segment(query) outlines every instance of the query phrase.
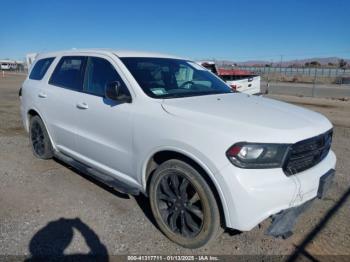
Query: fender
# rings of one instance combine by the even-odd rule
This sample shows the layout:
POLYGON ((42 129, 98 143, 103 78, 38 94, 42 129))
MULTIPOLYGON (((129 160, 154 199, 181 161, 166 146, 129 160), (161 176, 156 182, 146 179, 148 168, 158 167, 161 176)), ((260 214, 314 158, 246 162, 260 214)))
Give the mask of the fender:
POLYGON ((214 175, 215 171, 214 173, 205 163, 205 161, 203 161, 195 155, 189 152, 179 148, 172 146, 161 146, 163 147, 158 147, 151 150, 147 155, 147 156, 144 161, 142 161, 141 178, 142 188, 145 194, 146 190, 147 192, 147 188, 146 173, 147 165, 150 160, 157 152, 166 151, 171 151, 182 154, 193 160, 195 162, 207 173, 210 179, 213 183, 219 195, 223 210, 224 214, 225 221, 230 221, 230 216, 226 199, 218 182, 214 175))

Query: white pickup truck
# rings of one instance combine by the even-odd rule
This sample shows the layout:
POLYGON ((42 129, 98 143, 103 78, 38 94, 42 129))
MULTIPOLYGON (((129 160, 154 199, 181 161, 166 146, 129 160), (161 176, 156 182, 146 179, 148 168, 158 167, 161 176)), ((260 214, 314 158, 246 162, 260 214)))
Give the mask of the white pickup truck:
POLYGON ((0 65, 0 69, 3 70, 10 70, 11 69, 11 65, 8 63, 1 63, 0 65))
POLYGON ((260 76, 253 74, 249 71, 233 69, 226 69, 218 68, 215 63, 215 62, 209 61, 202 62, 198 62, 199 64, 218 76, 222 79, 234 90, 245 93, 250 94, 261 94, 260 83, 260 76))

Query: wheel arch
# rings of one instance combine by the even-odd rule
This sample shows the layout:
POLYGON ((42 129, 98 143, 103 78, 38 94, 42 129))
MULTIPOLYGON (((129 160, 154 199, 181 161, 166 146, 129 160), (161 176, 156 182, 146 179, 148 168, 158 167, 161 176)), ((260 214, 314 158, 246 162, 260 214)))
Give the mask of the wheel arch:
POLYGON ((29 109, 27 113, 27 121, 29 122, 31 117, 38 116, 42 119, 40 115, 37 111, 38 110, 33 109, 29 109))
POLYGON ((56 147, 54 143, 52 138, 51 133, 45 120, 42 116, 37 109, 33 108, 31 108, 27 111, 26 118, 26 123, 28 132, 30 132, 29 127, 30 129, 30 119, 35 116, 41 117, 40 118, 43 122, 45 126, 47 132, 49 136, 49 138, 51 142, 52 147, 56 150, 56 147))
POLYGON ((211 189, 213 193, 219 208, 221 220, 222 225, 226 225, 225 221, 229 221, 229 212, 227 212, 228 208, 222 191, 211 170, 204 163, 194 156, 185 152, 179 150, 173 149, 164 149, 154 152, 148 159, 148 160, 144 166, 143 175, 143 187, 147 196, 151 179, 154 172, 159 165, 164 162, 171 159, 175 159, 180 160, 190 165, 198 171, 202 176, 208 184, 211 189))

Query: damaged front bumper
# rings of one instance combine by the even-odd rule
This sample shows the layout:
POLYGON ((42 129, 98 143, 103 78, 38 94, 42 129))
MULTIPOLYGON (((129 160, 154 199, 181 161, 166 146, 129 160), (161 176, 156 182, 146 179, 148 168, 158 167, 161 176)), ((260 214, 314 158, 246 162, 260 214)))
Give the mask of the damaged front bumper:
POLYGON ((276 237, 281 237, 285 239, 293 234, 293 229, 296 223, 298 218, 311 204, 316 198, 322 199, 325 195, 332 183, 335 174, 335 170, 331 169, 325 174, 320 178, 319 186, 318 190, 317 197, 314 198, 296 207, 293 207, 282 211, 272 216, 272 222, 268 229, 267 228, 266 234, 276 237))

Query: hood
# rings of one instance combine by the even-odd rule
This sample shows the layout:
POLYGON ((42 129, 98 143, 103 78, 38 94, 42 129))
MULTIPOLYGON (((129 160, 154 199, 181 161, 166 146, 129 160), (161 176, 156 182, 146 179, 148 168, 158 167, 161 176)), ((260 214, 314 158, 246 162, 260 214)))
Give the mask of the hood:
POLYGON ((162 105, 163 109, 171 115, 191 121, 193 124, 200 125, 206 128, 214 129, 219 133, 234 134, 242 141, 257 142, 292 143, 321 134, 332 128, 332 124, 321 114, 296 106, 290 104, 267 98, 239 93, 232 93, 228 94, 198 96, 185 98, 167 99, 163 100, 162 105))

